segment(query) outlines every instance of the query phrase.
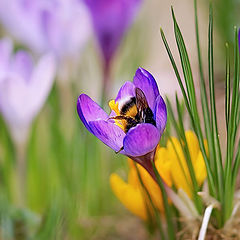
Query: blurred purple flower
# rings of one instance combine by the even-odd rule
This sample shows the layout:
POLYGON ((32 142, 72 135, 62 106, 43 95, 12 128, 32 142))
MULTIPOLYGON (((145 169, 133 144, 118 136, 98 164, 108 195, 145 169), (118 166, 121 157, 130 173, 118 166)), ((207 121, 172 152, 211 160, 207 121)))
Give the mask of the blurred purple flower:
POLYGON ((90 23, 88 13, 85 4, 80 1, 74 0, 0 0, 0 20, 4 26, 13 36, 38 54, 51 51, 59 58, 76 54, 79 54, 79 51, 86 41, 89 35, 90 23))
POLYGON ((55 75, 55 62, 54 58, 51 54, 47 54, 40 58, 36 65, 34 65, 33 59, 27 52, 20 50, 14 54, 12 52, 12 43, 10 39, 2 39, 0 42, 0 111, 4 117, 12 135, 15 141, 19 141, 20 142, 25 140, 27 133, 33 119, 37 115, 44 103, 52 86, 55 75))
POLYGON ((91 13, 94 28, 106 65, 108 65, 112 58, 123 37, 124 34, 131 23, 135 16, 141 0, 84 0, 86 3, 91 13))
POLYGON ((156 82, 152 75, 147 71, 140 67, 136 72, 133 82, 127 82, 121 87, 115 100, 110 101, 110 106, 112 111, 109 115, 96 103, 88 96, 84 94, 81 94, 78 99, 77 106, 78 113, 80 118, 87 129, 104 143, 115 151, 130 157, 147 168, 146 155, 153 155, 147 158, 152 160, 157 146, 161 136, 165 128, 167 117, 166 105, 163 99, 160 95, 156 82))

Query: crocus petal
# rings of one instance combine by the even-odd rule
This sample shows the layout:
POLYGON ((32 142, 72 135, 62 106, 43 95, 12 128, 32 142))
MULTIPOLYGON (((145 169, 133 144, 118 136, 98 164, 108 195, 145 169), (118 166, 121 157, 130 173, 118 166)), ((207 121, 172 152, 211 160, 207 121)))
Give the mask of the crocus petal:
POLYGON ((39 25, 39 19, 36 13, 36 8, 39 4, 40 1, 28 1, 24 5, 24 1, 9 0, 7 1, 0 1, 0 20, 4 27, 18 40, 25 44, 32 49, 38 53, 42 53, 46 50, 45 41, 45 36, 41 33, 39 25))
POLYGON ((60 57, 64 57, 65 55, 74 56, 79 53, 81 49, 85 44, 89 36, 90 24, 88 13, 85 4, 81 1, 69 0, 71 1, 56 1, 57 4, 53 4, 42 12, 42 31, 45 35, 47 39, 48 46, 56 55, 60 57))
POLYGON ((178 139, 174 137, 170 137, 172 138, 167 143, 167 150, 169 155, 168 158, 171 159, 172 165, 175 168, 171 168, 171 174, 173 182, 177 189, 181 188, 190 196, 192 196, 192 185, 190 176, 188 168, 184 154, 180 143, 178 139))
POLYGON ((8 123, 11 127, 16 126, 20 128, 24 126, 28 126, 36 115, 40 110, 46 99, 50 90, 54 79, 55 73, 55 62, 53 58, 49 55, 44 55, 39 61, 35 67, 28 82, 22 76, 16 72, 11 72, 7 74, 0 88, 0 107, 3 114, 8 123))
POLYGON ((17 125, 17 126, 28 125, 29 123, 29 115, 30 113, 31 116, 31 112, 29 113, 28 109, 28 103, 30 102, 28 98, 27 100, 24 98, 28 97, 28 89, 27 89, 24 81, 21 77, 16 74, 7 74, 9 75, 5 75, 4 80, 0 82, 0 108, 3 115, 8 125, 12 126, 17 125))
POLYGON ((171 171, 172 165, 172 160, 169 155, 167 149, 163 147, 159 147, 159 144, 158 146, 155 155, 155 164, 158 171, 160 175, 166 184, 171 187, 172 185, 171 171))
POLYGON ((6 73, 7 70, 8 72, 9 63, 11 56, 13 46, 12 42, 10 38, 5 38, 0 41, 0 82, 6 73))
POLYGON ((160 139, 160 134, 158 130, 154 125, 146 123, 142 123, 144 124, 140 124, 135 127, 130 129, 124 139, 123 143, 125 154, 129 156, 135 157, 144 155, 154 150, 156 147, 160 139))
POLYGON ((200 152, 199 143, 197 137, 193 131, 186 131, 185 134, 188 146, 188 147, 193 165, 196 161, 198 156, 199 150, 200 152))
POLYGON ((157 84, 154 78, 149 72, 142 68, 138 68, 138 70, 137 70, 133 80, 134 85, 139 88, 143 91, 145 95, 149 106, 152 110, 153 112, 155 105, 155 101, 159 94, 159 92, 157 84))
POLYGON ((156 103, 154 112, 155 122, 156 120, 156 125, 160 132, 160 134, 162 134, 165 128, 167 120, 167 112, 166 105, 162 97, 159 95, 156 100, 156 103))
POLYGON ((90 121, 99 120, 107 120, 108 118, 108 116, 106 112, 95 102, 88 96, 85 94, 81 94, 78 99, 77 104, 77 110, 80 118, 87 129, 91 132, 91 130, 89 127, 89 123, 90 121))
POLYGON ((128 183, 135 187, 138 187, 142 185, 140 184, 139 186, 139 178, 134 164, 132 159, 128 158, 129 166, 128 181, 128 183))
POLYGON ((115 100, 115 102, 118 102, 119 103, 119 107, 121 107, 121 104, 125 103, 128 100, 132 97, 135 97, 135 87, 133 83, 129 81, 127 81, 120 89, 115 100))
MULTIPOLYGON (((123 147, 123 140, 125 136, 125 134, 123 130, 119 127, 113 123, 109 121, 101 120, 97 120, 99 121, 91 121, 87 124, 89 124, 90 131, 105 144, 117 152, 118 151, 123 147)), ((120 152, 123 153, 123 152, 124 151, 120 152)))
POLYGON ((197 181, 199 186, 203 183, 207 176, 206 166, 201 151, 199 151, 198 154, 196 161, 195 159, 195 164, 193 165, 196 176, 197 181))
POLYGON ((116 174, 111 174, 110 179, 110 181, 111 187, 114 193, 117 197, 128 210, 134 214, 138 216, 144 220, 147 220, 147 213, 145 205, 145 202, 141 192, 141 189, 125 182, 116 174))
POLYGON ((55 57, 51 54, 45 54, 43 57, 42 56, 34 69, 32 73, 31 80, 30 79, 31 88, 29 88, 29 99, 31 99, 31 107, 33 115, 33 117, 39 112, 46 100, 48 95, 51 90, 53 83, 55 79, 56 69, 56 62, 55 57))
POLYGON ((85 0, 85 2, 89 8, 90 12, 91 12, 93 25, 97 38, 99 44, 105 61, 107 63, 109 63, 116 51, 128 27, 131 23, 134 17, 139 4, 142 0, 97 0, 99 1, 93 0, 85 0))
MULTIPOLYGON (((164 210, 163 204, 161 191, 158 184, 156 182, 152 177, 146 170, 146 169, 141 166, 142 165, 137 164, 136 166, 137 166, 141 177, 144 185, 149 193, 154 204, 162 213, 164 210)), ((139 186, 141 186, 141 184, 139 181, 139 186)), ((136 172, 136 167, 135 170, 136 172)))
POLYGON ((13 58, 11 64, 11 71, 17 74, 23 78, 24 80, 28 82, 32 73, 33 67, 33 60, 31 56, 26 52, 21 50, 17 52, 13 58))
POLYGON ((81 1, 75 0, 61 1, 63 0, 49 1, 32 0, 28 1, 9 0, 7 1, 0 1, 0 20, 3 25, 17 40, 26 45, 39 55, 49 51, 54 52, 55 56, 60 57, 68 55, 75 55, 85 44, 90 32, 90 24, 89 15, 85 5, 81 1))

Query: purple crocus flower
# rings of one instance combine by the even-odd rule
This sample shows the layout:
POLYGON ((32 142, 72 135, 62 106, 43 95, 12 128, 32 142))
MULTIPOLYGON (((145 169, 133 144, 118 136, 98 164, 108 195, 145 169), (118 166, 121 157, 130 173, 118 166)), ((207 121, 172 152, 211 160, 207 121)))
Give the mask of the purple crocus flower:
POLYGON ((77 0, 4 0, 0 0, 0 21, 9 33, 13 35, 17 40, 24 44, 36 53, 41 54, 51 51, 59 58, 72 56, 78 54, 82 47, 86 42, 89 36, 90 22, 88 12, 85 4, 77 0))
POLYGON ((9 128, 13 138, 17 142, 25 142, 29 128, 35 116, 37 115, 44 103, 52 86, 55 75, 55 60, 53 56, 49 54, 47 54, 40 58, 35 65, 32 58, 26 51, 20 50, 15 53, 12 52, 13 46, 10 39, 2 39, 0 42, 0 110, 9 128))
POLYGON ((89 8, 90 12, 91 12, 92 20, 94 28, 106 65, 108 65, 112 58, 123 37, 124 34, 131 23, 135 15, 141 0, 84 0, 89 8))
POLYGON ((166 105, 162 97, 160 96, 156 81, 150 73, 142 68, 138 68, 134 77, 133 82, 128 81, 121 87, 115 100, 110 101, 109 105, 112 110, 109 116, 97 103, 96 103, 88 96, 84 94, 81 94, 78 99, 77 106, 78 113, 80 118, 87 129, 104 143, 115 151, 130 157, 148 170, 151 169, 151 162, 154 158, 156 148, 159 142, 161 136, 165 128, 167 117, 166 105))

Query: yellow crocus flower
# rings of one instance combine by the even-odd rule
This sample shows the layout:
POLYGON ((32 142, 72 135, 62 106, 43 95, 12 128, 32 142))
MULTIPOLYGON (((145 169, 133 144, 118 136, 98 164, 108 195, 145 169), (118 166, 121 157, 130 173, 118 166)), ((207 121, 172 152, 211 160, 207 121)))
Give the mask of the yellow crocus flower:
MULTIPOLYGON (((162 147, 157 153, 155 157, 156 159, 156 165, 161 169, 161 163, 165 157, 165 161, 170 161, 171 163, 170 173, 173 183, 177 189, 183 189, 187 193, 189 197, 192 197, 192 186, 191 179, 186 160, 180 143, 178 139, 173 137, 167 142, 166 151, 162 152, 162 147)), ((185 134, 191 158, 192 163, 194 170, 197 182, 200 187, 207 175, 204 160, 201 152, 199 146, 198 140, 195 134, 191 131, 186 131, 185 134)), ((207 150, 207 145, 205 140, 205 147, 207 150)))
MULTIPOLYGON (((177 189, 182 189, 187 193, 189 197, 192 197, 192 187, 191 180, 186 161, 181 145, 178 139, 172 136, 168 141, 166 147, 158 147, 156 151, 155 162, 158 172, 167 185, 171 187, 173 183, 177 189)), ((144 220, 147 220, 147 212, 146 205, 148 201, 146 196, 139 181, 135 166, 131 160, 129 160, 130 164, 129 163, 130 169, 128 175, 128 182, 124 181, 115 173, 110 176, 110 182, 113 192, 127 209, 144 220)), ((206 177, 206 168, 196 135, 191 131, 186 131, 185 133, 190 154, 197 181, 199 186, 201 185, 206 177)), ((158 185, 144 168, 138 164, 137 165, 143 182, 148 191, 155 206, 162 212, 164 211, 161 193, 158 185)), ((207 148, 205 142, 205 147, 207 148)))

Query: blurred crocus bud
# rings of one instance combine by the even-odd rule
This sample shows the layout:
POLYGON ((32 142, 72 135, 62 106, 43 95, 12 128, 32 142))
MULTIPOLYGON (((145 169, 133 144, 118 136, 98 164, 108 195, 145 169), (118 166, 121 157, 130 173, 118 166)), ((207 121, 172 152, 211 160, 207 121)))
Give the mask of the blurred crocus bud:
POLYGON ((124 34, 131 23, 135 16, 141 0, 84 0, 86 3, 91 13, 93 25, 106 65, 108 65, 112 58, 124 35, 124 34))
POLYGON ((42 54, 51 51, 59 58, 67 57, 78 54, 88 38, 90 30, 90 23, 88 13, 85 4, 77 0, 8 0, 0 0, 0 20, 7 31, 15 37, 19 41, 38 54, 42 54))
POLYGON ((52 54, 47 54, 40 58, 35 65, 32 58, 26 51, 20 50, 14 54, 12 51, 12 43, 10 39, 0 40, 0 110, 8 126, 14 141, 18 143, 26 140, 29 128, 34 118, 38 113, 42 107, 51 89, 55 75, 55 60, 52 54))

